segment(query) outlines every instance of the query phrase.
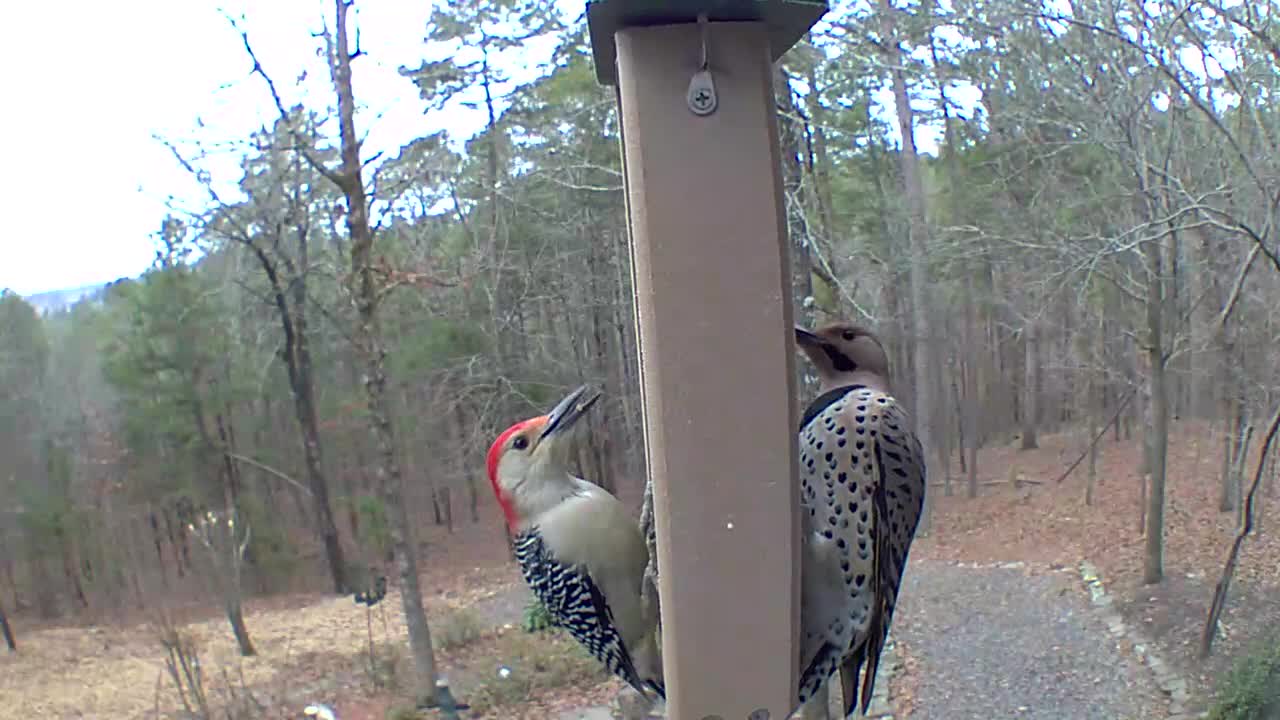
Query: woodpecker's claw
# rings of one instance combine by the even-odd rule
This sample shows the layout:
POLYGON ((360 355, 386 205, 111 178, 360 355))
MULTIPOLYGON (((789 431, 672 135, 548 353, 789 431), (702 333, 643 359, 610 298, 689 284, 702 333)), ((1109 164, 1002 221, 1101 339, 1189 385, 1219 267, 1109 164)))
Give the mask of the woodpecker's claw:
POLYGON ((553 434, 566 431, 572 427, 601 395, 598 391, 593 391, 588 395, 588 385, 582 385, 563 398, 550 413, 540 437, 545 438, 553 434))

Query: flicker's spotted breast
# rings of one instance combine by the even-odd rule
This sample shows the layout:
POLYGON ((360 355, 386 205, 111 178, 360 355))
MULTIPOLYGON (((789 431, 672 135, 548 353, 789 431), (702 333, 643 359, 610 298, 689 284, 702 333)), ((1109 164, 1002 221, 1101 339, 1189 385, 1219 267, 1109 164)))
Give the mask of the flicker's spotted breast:
POLYGON ((857 383, 828 390, 809 405, 800 424, 799 445, 802 513, 811 566, 807 568, 801 613, 817 622, 806 621, 802 648, 809 648, 799 683, 801 703, 811 697, 840 666, 852 666, 851 678, 843 678, 847 704, 860 667, 865 660, 867 677, 863 684, 863 695, 869 698, 882 647, 887 637, 908 552, 923 506, 925 483, 924 453, 901 406, 889 394, 857 383))

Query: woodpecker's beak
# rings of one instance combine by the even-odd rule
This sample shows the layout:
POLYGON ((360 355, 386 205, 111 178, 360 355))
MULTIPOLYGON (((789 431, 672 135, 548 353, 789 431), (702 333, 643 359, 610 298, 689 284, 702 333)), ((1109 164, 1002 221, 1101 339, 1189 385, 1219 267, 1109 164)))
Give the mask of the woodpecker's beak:
POLYGON ((585 413, 600 396, 600 392, 590 391, 587 385, 583 385, 574 390, 562 399, 548 415, 548 419, 540 436, 540 440, 556 434, 567 432, 585 413))

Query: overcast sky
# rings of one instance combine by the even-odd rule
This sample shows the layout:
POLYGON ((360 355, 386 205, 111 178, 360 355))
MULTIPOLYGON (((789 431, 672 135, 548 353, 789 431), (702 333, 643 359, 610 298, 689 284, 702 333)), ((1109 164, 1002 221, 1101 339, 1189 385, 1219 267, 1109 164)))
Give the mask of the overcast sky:
MULTIPOLYGON (((176 140, 236 140, 273 118, 275 111, 260 79, 249 75, 250 65, 237 34, 219 12, 219 6, 238 18, 243 11, 255 49, 289 102, 303 97, 293 82, 304 69, 310 73, 306 91, 327 102, 331 95, 323 62, 315 55, 319 41, 311 35, 332 12, 332 2, 321 0, 274 0, 254 3, 241 0, 129 0, 118 2, 18 2, 8 11, 6 109, 0 119, 6 143, 5 169, 0 178, 6 220, 0 232, 0 286, 25 294, 107 281, 143 272, 153 259, 153 235, 166 211, 165 201, 172 193, 190 204, 202 200, 201 192, 152 134, 176 140)), ((413 83, 397 75, 398 66, 420 64, 428 50, 423 42, 430 3, 370 0, 358 4, 355 18, 367 56, 356 63, 354 80, 359 101, 367 107, 358 120, 370 151, 394 151, 408 140, 444 126, 461 135, 475 132, 483 119, 464 110, 426 117, 413 83)), ((529 76, 549 54, 546 43, 527 60, 529 76)), ((223 181, 235 182, 235 158, 228 155, 223 181)))
MULTIPOLYGON (((330 100, 332 92, 312 34, 333 14, 330 0, 181 0, 128 0, 116 2, 17 2, 8 10, 6 111, 0 117, 6 150, 0 190, 7 212, 0 234, 0 286, 25 294, 109 281, 143 272, 154 257, 153 240, 172 194, 194 209, 204 195, 152 134, 175 140, 235 141, 274 118, 275 112, 261 79, 249 75, 250 65, 239 38, 218 9, 247 17, 244 26, 288 105, 310 93, 317 107, 330 100), (293 82, 304 69, 310 77, 302 90, 293 82)), ((368 136, 367 151, 393 154, 405 142, 443 127, 461 136, 475 132, 484 122, 478 111, 457 110, 425 116, 415 87, 396 72, 399 65, 417 66, 429 53, 423 42, 430 5, 423 1, 363 0, 355 15, 366 57, 356 62, 354 82, 358 100, 366 107, 357 123, 368 136)), ((525 52, 512 70, 517 80, 533 76, 549 55, 549 42, 525 52)), ((236 156, 230 152, 214 168, 222 182, 236 182, 236 156)), ((572 17, 582 12, 583 0, 559 2, 572 17)))

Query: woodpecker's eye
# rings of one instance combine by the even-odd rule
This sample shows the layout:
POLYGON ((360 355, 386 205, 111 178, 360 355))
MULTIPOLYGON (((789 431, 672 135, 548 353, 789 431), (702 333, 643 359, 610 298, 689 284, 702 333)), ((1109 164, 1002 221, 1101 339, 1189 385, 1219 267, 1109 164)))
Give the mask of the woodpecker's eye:
POLYGON ((845 341, 851 341, 855 339, 856 333, 852 330, 847 329, 843 331, 842 336, 845 341))
POLYGON ((517 436, 512 443, 512 447, 517 450, 521 450, 526 449, 528 445, 528 441, 527 437, 523 436, 517 436))

